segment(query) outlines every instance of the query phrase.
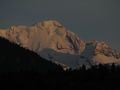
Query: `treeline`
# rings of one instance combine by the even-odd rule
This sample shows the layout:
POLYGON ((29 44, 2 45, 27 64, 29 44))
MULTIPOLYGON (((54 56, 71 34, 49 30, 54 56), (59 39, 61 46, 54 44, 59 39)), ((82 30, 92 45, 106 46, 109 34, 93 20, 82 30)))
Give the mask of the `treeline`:
POLYGON ((114 63, 112 64, 108 64, 102 65, 104 64, 94 65, 89 68, 86 67, 88 66, 82 65, 79 69, 75 70, 71 70, 71 69, 67 71, 65 77, 66 77, 68 81, 66 83, 68 84, 68 88, 70 86, 72 88, 73 87, 77 89, 77 88, 82 89, 89 89, 104 90, 115 90, 120 89, 119 85, 120 79, 120 67, 119 65, 115 65, 114 63), (72 83, 73 86, 71 86, 72 83))
POLYGON ((120 80, 120 66, 118 65, 113 64, 109 65, 103 65, 101 64, 92 66, 89 68, 88 68, 84 65, 83 65, 79 68, 75 70, 70 69, 66 71, 63 70, 61 66, 55 64, 42 58, 35 53, 26 49, 23 48, 2 38, 0 38, 0 88, 17 88, 36 89, 38 88, 43 90, 47 89, 52 90, 65 90, 63 89, 70 90, 72 89, 77 90, 93 89, 96 90, 119 90, 120 88, 119 84, 120 80))
POLYGON ((78 90, 92 89, 97 90, 119 90, 120 88, 119 84, 120 80, 120 66, 118 66, 114 64, 110 65, 101 65, 91 66, 91 68, 87 69, 86 70, 86 66, 83 65, 80 69, 74 70, 68 69, 70 70, 64 71, 59 69, 59 70, 51 72, 44 73, 38 72, 14 72, 4 73, 0 74, 0 82, 2 82, 1 86, 8 86, 14 88, 20 88, 18 87, 29 89, 27 88, 31 88, 35 89, 38 88, 42 89, 57 90, 71 89, 78 90))

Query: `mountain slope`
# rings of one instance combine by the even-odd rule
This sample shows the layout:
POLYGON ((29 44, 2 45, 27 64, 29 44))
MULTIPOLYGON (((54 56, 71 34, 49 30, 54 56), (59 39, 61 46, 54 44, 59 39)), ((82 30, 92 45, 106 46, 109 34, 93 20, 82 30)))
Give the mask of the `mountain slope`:
POLYGON ((103 64, 110 63, 119 63, 120 59, 120 53, 117 52, 111 49, 106 43, 102 42, 95 41, 91 42, 85 42, 78 37, 75 33, 69 31, 62 25, 58 22, 54 20, 48 20, 50 21, 45 21, 38 23, 35 24, 31 26, 25 26, 21 25, 17 26, 13 26, 7 29, 2 30, 1 28, 0 32, 0 36, 5 38, 11 41, 12 42, 16 43, 22 47, 26 48, 35 52, 41 56, 49 60, 51 60, 54 62, 60 63, 60 65, 63 64, 63 66, 68 65, 66 66, 74 68, 82 64, 95 64, 99 63, 103 64))
POLYGON ((61 70, 63 69, 59 66, 53 63, 42 58, 35 53, 33 52, 18 46, 18 45, 11 43, 9 41, 2 38, 0 38, 0 73, 3 72, 40 72, 44 73, 47 72, 51 72, 51 71, 53 72, 57 70, 61 70))

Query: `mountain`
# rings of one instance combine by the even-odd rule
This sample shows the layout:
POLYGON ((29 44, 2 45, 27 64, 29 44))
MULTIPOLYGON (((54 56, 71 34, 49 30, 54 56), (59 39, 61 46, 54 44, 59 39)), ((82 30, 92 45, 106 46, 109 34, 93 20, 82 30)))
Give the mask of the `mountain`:
POLYGON ((36 72, 43 73, 54 72, 60 70, 61 70, 63 69, 59 66, 45 59, 44 59, 35 53, 19 46, 13 43, 12 43, 5 39, 1 38, 0 39, 0 74, 3 73, 9 73, 16 72, 14 73, 19 72, 17 73, 21 72, 19 73, 26 72, 36 72))
POLYGON ((69 31, 59 23, 56 21, 43 21, 45 22, 38 23, 34 25, 29 27, 25 26, 13 26, 8 29, 9 30, 4 30, 0 31, 0 36, 2 36, 10 40, 11 41, 16 43, 20 45, 21 46, 28 48, 31 50, 38 52, 42 51, 43 49, 50 48, 58 52, 65 53, 76 54, 74 53, 78 54, 83 51, 85 44, 82 40, 80 40, 78 36, 77 36, 73 33, 69 31))
POLYGON ((104 42, 95 41, 91 41, 91 42, 86 43, 86 47, 84 51, 81 53, 80 57, 83 59, 88 60, 86 61, 90 64, 99 64, 99 63, 103 64, 114 63, 119 64, 120 62, 120 53, 118 53, 118 52, 114 50, 110 47, 104 42))
POLYGON ((13 42, 21 46, 22 47, 26 48, 35 52, 41 56, 58 64, 58 63, 64 67, 69 66, 66 68, 70 67, 74 68, 82 64, 87 64, 87 65, 100 63, 104 64, 109 63, 119 63, 120 59, 120 53, 117 52, 111 49, 106 43, 97 41, 87 42, 86 42, 82 40, 74 33, 68 30, 61 24, 57 21, 53 20, 50 20, 46 21, 40 22, 30 26, 19 25, 13 26, 7 29, 0 29, 0 36, 5 38, 12 42, 13 42))

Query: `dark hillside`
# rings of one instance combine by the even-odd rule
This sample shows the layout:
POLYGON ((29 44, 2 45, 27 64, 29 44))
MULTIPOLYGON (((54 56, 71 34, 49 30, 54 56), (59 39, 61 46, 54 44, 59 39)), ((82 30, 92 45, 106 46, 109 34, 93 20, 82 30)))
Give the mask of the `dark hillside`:
POLYGON ((26 49, 23 48, 13 43, 12 43, 5 39, 1 38, 0 39, 0 72, 25 72, 23 71, 27 72, 25 71, 30 72, 52 72, 58 69, 61 69, 61 67, 60 67, 55 64, 53 64, 53 63, 42 58, 35 53, 26 49))

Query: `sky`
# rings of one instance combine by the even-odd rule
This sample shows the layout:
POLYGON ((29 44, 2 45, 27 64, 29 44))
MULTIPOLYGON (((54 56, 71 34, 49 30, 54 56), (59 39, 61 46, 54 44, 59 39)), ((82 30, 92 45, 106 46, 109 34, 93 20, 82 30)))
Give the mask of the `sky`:
POLYGON ((71 31, 75 32, 80 38, 86 41, 93 40, 105 41, 106 42, 113 48, 120 51, 120 26, 120 0, 0 0, 0 28, 7 28, 11 26, 12 25, 20 25, 18 24, 30 25, 34 24, 34 23, 46 20, 56 20, 58 21, 68 29, 71 31))

